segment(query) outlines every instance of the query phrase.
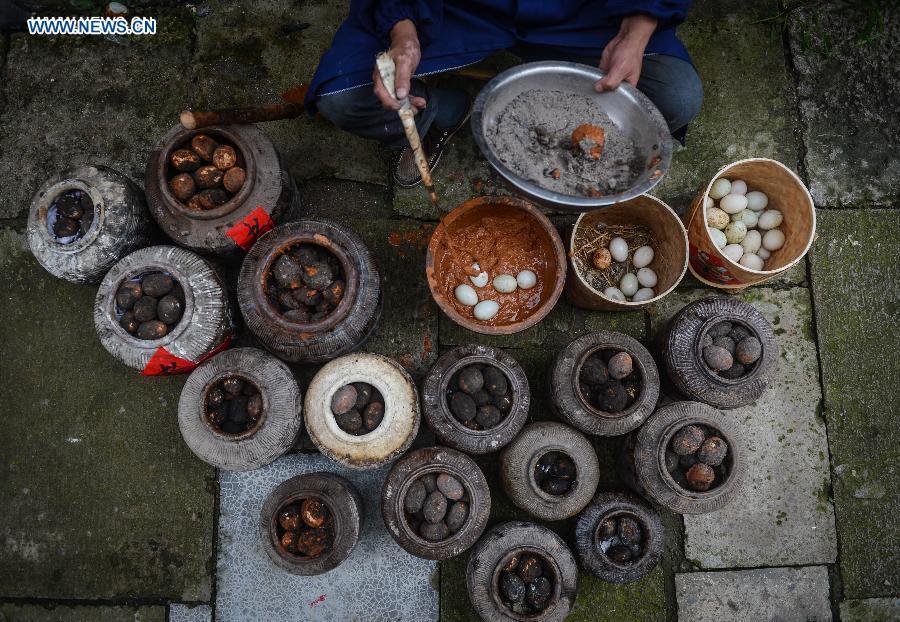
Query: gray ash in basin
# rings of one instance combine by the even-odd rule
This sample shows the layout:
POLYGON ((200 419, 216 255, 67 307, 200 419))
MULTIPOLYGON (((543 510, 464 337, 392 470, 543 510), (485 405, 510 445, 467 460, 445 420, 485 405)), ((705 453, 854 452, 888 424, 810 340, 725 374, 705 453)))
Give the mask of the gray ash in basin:
POLYGON ((641 173, 644 161, 630 137, 615 125, 591 97, 565 91, 532 89, 519 94, 498 116, 498 124, 486 130, 486 138, 497 158, 518 176, 549 190, 573 196, 600 196, 619 193, 630 187, 641 173), (587 129, 588 135, 573 143, 573 134, 577 128, 581 134, 587 129), (594 140, 597 127, 603 130, 602 138, 594 140))

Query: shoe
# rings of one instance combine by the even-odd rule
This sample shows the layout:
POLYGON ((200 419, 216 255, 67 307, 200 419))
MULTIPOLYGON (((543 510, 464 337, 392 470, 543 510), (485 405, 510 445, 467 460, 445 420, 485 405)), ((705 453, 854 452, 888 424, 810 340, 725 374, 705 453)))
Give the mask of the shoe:
MULTIPOLYGON (((423 148, 427 158, 429 168, 433 173, 440 160, 444 149, 452 137, 468 122, 471 112, 471 105, 462 118, 456 125, 446 129, 440 129, 434 123, 422 140, 423 148)), ((419 185, 422 181, 411 147, 407 146, 403 148, 396 160, 393 169, 393 178, 396 185, 403 188, 411 188, 419 185)))

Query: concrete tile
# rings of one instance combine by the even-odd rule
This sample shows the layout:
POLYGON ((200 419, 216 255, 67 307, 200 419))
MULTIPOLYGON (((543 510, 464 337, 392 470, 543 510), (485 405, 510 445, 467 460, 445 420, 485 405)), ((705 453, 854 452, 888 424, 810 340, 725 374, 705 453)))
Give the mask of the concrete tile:
POLYGON ((767 568, 752 570, 679 574, 675 578, 677 594, 679 620, 694 622, 719 622, 726 620, 733 622, 756 622, 760 620, 805 620, 809 622, 826 622, 832 619, 829 600, 829 585, 827 569, 824 565, 799 568, 767 568))
POLYGON ((839 606, 840 617, 843 622, 891 622, 900 619, 900 598, 870 598, 872 599, 849 600, 841 602, 839 606))
POLYGON ((177 122, 178 114, 187 102, 187 81, 185 77, 189 61, 191 23, 187 9, 154 9, 160 34, 154 36, 121 38, 116 42, 97 36, 32 37, 25 34, 12 34, 5 70, 5 99, 16 106, 7 106, 0 119, 0 218, 12 218, 26 215, 32 195, 48 176, 71 166, 92 163, 110 166, 141 182, 148 155, 165 132, 177 122))
POLYGON ((252 472, 221 472, 221 480, 216 615, 218 622, 240 621, 249 619, 270 620, 301 619, 315 621, 347 621, 351 620, 424 622, 438 618, 437 563, 413 557, 398 546, 387 532, 381 517, 380 494, 389 467, 368 471, 348 471, 320 455, 294 455, 286 456, 263 468, 252 472), (270 491, 283 481, 298 474, 322 471, 339 473, 355 485, 364 499, 364 523, 359 542, 347 560, 331 572, 315 577, 300 577, 283 572, 270 560, 259 542, 258 521, 263 502, 270 491))
POLYGON ((166 616, 165 607, 161 605, 149 606, 100 606, 80 605, 74 606, 64 605, 14 604, 0 604, 0 620, 12 622, 165 622, 166 616))
POLYGON ((776 13, 778 8, 775 2, 743 2, 739 0, 701 0, 693 3, 688 19, 679 29, 679 35, 689 50, 703 84, 704 99, 700 115, 688 128, 687 148, 677 147, 668 175, 652 193, 668 203, 676 211, 682 214, 697 193, 722 166, 746 157, 769 157, 780 161, 793 170, 798 168, 799 148, 796 132, 796 99, 779 33, 771 24, 758 21, 776 13))
POLYGON ((900 247, 900 214, 895 210, 867 210, 837 211, 819 210, 819 236, 810 257, 812 281, 824 392, 824 413, 827 423, 833 470, 834 496, 840 539, 840 565, 845 597, 852 599, 896 595, 900 586, 900 526, 896 518, 900 507, 897 492, 900 487, 900 449, 900 399, 897 392, 900 363, 896 333, 891 329, 900 319, 900 270, 897 263, 900 247))
POLYGON ((168 622, 212 622, 213 618, 213 614, 211 606, 207 605, 197 605, 195 606, 183 604, 173 603, 169 605, 168 622))
POLYGON ((181 440, 175 413, 184 377, 143 378, 114 360, 98 342, 91 315, 96 288, 65 283, 46 274, 26 249, 23 235, 0 229, 0 402, 0 473, 0 598, 91 599, 139 598, 206 602, 211 596, 215 471, 197 459, 181 440))
MULTIPOLYGON (((828 449, 824 423, 819 415, 821 397, 815 344, 811 330, 812 314, 809 292, 803 288, 780 290, 759 287, 746 290, 740 297, 761 312, 772 325, 782 351, 775 384, 756 403, 726 412, 743 429, 748 463, 742 492, 726 507, 710 514, 685 516, 685 557, 702 568, 724 568, 833 563, 836 557, 834 511, 829 495, 828 449)), ((666 298, 652 316, 654 335, 684 304, 709 294, 704 291, 678 291, 666 298)))
POLYGON ((805 164, 812 195, 817 207, 853 207, 897 206, 900 199, 900 126, 896 121, 896 102, 900 97, 900 78, 896 71, 897 39, 900 35, 900 20, 896 19, 896 7, 878 3, 818 3, 814 6, 799 7, 790 18, 790 45, 796 69, 805 152, 805 164))
MULTIPOLYGON (((299 3, 287 3, 274 0, 230 0, 212 3, 213 10, 208 16, 197 19, 196 48, 192 70, 195 82, 191 95, 191 104, 196 108, 213 108, 279 102, 281 93, 300 83, 309 83, 321 56, 330 46, 333 34, 348 13, 348 1, 318 0, 299 3), (286 35, 280 30, 283 24, 309 23, 306 29, 286 35)), ((322 118, 304 115, 297 119, 263 123, 259 126, 273 142, 297 181, 323 176, 387 185, 389 158, 387 151, 375 142, 358 138, 341 131, 322 118)))

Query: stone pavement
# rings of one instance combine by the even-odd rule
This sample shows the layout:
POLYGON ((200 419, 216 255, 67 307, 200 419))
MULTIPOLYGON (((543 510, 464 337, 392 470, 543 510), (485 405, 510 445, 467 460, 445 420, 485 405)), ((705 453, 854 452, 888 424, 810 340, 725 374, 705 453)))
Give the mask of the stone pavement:
MULTIPOLYGON (((355 554, 372 567, 407 573, 402 589, 370 597, 356 573, 369 566, 349 564, 317 580, 297 580, 266 565, 254 536, 253 515, 270 486, 300 470, 337 468, 318 457, 294 453, 253 474, 220 473, 194 458, 181 441, 174 412, 184 378, 140 379, 109 357, 94 335, 91 312, 95 287, 64 284, 43 272, 24 247, 24 223, 31 194, 46 177, 75 163, 94 162, 118 168, 141 184, 147 155, 185 106, 209 107, 275 101, 280 92, 309 77, 347 9, 347 1, 228 0, 190 5, 151 0, 132 3, 160 21, 158 36, 142 38, 34 37, 0 34, 0 420, 0 620, 194 621, 275 619, 476 620, 464 590, 466 554, 438 565, 408 557, 382 533, 374 501, 378 482, 367 487, 373 523, 355 554), (310 26, 285 35, 280 27, 299 22, 310 26)), ((583 574, 572 620, 900 620, 900 473, 899 341, 893 328, 900 317, 900 127, 896 120, 899 13, 884 2, 777 3, 773 0, 697 0, 682 34, 704 82, 705 104, 657 194, 680 212, 720 166, 746 156, 776 157, 804 177, 817 205, 818 238, 807 260, 778 278, 741 294, 773 323, 782 350, 776 383, 757 403, 732 412, 750 441, 748 483, 736 502, 709 516, 663 514, 668 544, 661 565, 645 579, 622 587, 583 574)), ((687 277, 677 291, 644 312, 591 313, 561 303, 542 323, 518 335, 490 339, 463 331, 436 310, 423 277, 424 246, 438 215, 418 192, 390 187, 387 152, 376 145, 343 135, 318 118, 263 124, 301 188, 306 212, 354 226, 373 250, 384 273, 385 306, 382 322, 366 349, 393 356, 419 378, 443 349, 477 341, 503 347, 524 366, 532 388, 531 420, 552 419, 543 389, 545 367, 567 340, 591 330, 619 330, 650 344, 669 316, 687 302, 715 293, 687 277)), ((453 142, 436 177, 439 191, 451 205, 476 195, 505 192, 466 133, 453 142)), ((496 455, 478 458, 492 488, 492 522, 523 516, 500 490, 496 455)), ((602 490, 621 489, 612 461, 617 439, 597 439, 602 490)), ((52 0, 66 15, 95 2, 52 0)), ((294 366, 302 387, 316 368, 294 366)), ((434 442, 424 425, 417 445, 434 442)), ((570 520, 549 525, 567 535, 570 520)), ((383 473, 354 474, 367 482, 383 473)), ((560 227, 572 219, 554 215, 560 227)))

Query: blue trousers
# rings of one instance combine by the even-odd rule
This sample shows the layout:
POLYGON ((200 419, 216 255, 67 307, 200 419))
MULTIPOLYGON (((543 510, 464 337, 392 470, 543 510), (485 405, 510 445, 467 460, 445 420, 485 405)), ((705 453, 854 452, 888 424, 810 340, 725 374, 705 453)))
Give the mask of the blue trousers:
MULTIPOLYGON (((660 110, 674 136, 683 142, 684 132, 688 123, 699 114, 703 96, 702 86, 695 68, 687 61, 672 56, 653 54, 644 57, 638 87, 660 110)), ((338 127, 361 137, 378 140, 389 146, 398 148, 407 145, 404 132, 396 112, 384 109, 374 93, 370 84, 340 92, 318 96, 317 103, 320 113, 338 127)), ((419 134, 424 136, 441 109, 441 89, 429 89, 421 80, 413 79, 411 86, 412 94, 426 98, 427 107, 416 115, 419 134)), ((549 60, 564 60, 597 66, 599 60, 575 56, 561 50, 525 48, 513 51, 526 61, 549 60)))

